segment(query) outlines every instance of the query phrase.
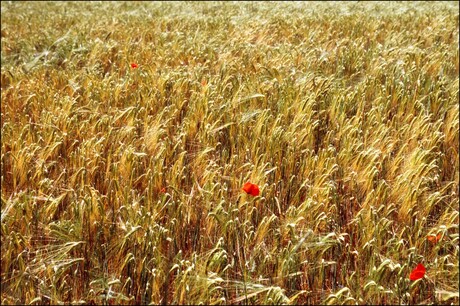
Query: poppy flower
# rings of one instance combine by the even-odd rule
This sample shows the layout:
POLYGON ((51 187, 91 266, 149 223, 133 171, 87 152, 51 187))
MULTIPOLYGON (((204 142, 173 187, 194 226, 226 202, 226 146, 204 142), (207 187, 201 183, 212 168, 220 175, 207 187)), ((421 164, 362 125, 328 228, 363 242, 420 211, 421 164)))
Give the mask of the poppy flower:
POLYGON ((162 189, 161 187, 160 193, 166 193, 166 189, 164 186, 162 189))
POLYGON ((134 68, 138 68, 138 64, 134 63, 131 63, 131 68, 136 69, 134 68))
POLYGON ((248 194, 249 194, 253 196, 258 196, 260 193, 259 187, 255 184, 253 184, 249 182, 248 182, 246 183, 245 183, 242 189, 244 191, 248 194))
POLYGON ((422 263, 418 264, 416 268, 411 272, 409 278, 413 281, 423 278, 424 274, 425 276, 426 269, 422 263))
POLYGON ((427 240, 433 243, 436 243, 441 239, 442 235, 443 234, 439 233, 435 236, 436 235, 429 235, 427 236, 427 240))

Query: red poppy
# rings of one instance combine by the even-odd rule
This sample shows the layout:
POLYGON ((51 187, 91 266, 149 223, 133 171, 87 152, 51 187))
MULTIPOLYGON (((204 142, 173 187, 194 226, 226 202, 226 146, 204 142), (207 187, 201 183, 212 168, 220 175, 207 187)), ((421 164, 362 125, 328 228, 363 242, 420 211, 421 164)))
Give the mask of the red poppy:
POLYGON ((435 236, 436 235, 429 235, 427 236, 427 240, 433 243, 436 243, 441 239, 442 235, 443 234, 439 233, 435 236))
POLYGON ((411 272, 409 278, 413 281, 423 278, 424 274, 425 276, 426 269, 422 263, 418 264, 416 268, 411 272))
POLYGON ((160 193, 166 193, 166 189, 164 186, 162 189, 161 187, 160 193))
POLYGON ((248 182, 246 183, 245 183, 242 189, 244 191, 248 194, 249 194, 253 196, 258 196, 260 193, 259 187, 255 184, 253 184, 249 182, 248 182))
POLYGON ((136 69, 134 68, 138 68, 138 64, 134 63, 131 63, 131 68, 136 69))

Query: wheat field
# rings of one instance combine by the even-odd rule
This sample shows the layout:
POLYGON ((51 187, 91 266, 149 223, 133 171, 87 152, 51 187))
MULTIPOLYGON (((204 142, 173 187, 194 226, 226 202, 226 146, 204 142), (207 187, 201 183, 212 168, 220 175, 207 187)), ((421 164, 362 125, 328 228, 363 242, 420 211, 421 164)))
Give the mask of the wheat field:
POLYGON ((267 304, 459 304, 459 2, 21 2, 1 1, 1 304, 199 304, 244 305, 267 304))

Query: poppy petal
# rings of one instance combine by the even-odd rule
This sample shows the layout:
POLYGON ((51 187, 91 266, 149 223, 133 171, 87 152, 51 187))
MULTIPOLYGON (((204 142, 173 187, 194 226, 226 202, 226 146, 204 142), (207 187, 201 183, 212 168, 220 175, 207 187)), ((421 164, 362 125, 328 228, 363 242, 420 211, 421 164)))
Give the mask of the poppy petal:
POLYGON ((443 234, 439 233, 435 236, 433 235, 429 235, 427 236, 427 240, 433 243, 436 243, 441 239, 442 235, 443 234))
POLYGON ((259 187, 255 184, 253 184, 249 182, 248 182, 246 183, 245 183, 242 189, 244 191, 248 194, 249 194, 253 196, 258 196, 260 193, 259 187))
POLYGON ((413 281, 423 278, 425 274, 426 270, 422 263, 418 264, 416 268, 411 272, 409 278, 413 281))
POLYGON ((259 187, 257 185, 253 184, 252 187, 251 193, 250 194, 254 196, 258 196, 260 193, 259 187))
POLYGON ((249 194, 251 190, 252 186, 253 185, 249 182, 248 182, 244 184, 242 190, 249 194))

